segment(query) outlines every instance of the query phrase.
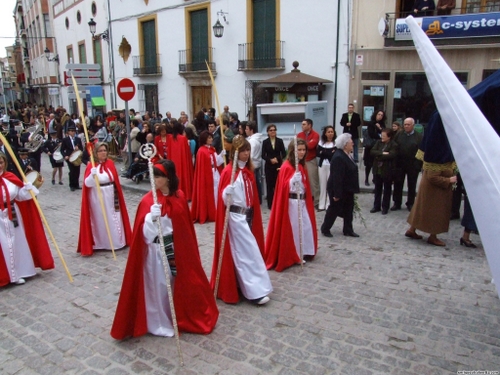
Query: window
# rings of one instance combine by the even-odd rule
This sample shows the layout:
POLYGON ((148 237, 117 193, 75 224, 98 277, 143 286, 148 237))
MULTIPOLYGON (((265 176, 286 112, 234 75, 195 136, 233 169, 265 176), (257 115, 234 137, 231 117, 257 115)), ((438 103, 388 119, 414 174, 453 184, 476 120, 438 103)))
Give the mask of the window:
POLYGON ((69 29, 69 20, 66 16, 65 21, 65 25, 66 29, 69 29))
POLYGON ((49 15, 47 14, 43 14, 44 21, 45 27, 45 36, 47 37, 51 37, 53 36, 52 33, 50 21, 49 15))
POLYGON ((156 27, 157 23, 156 16, 139 20, 140 34, 140 49, 141 53, 139 67, 142 74, 157 74, 159 63, 157 48, 157 31, 156 27))
POLYGON ((253 30, 252 34, 253 46, 253 50, 254 68, 264 68, 276 66, 276 40, 277 42, 276 33, 276 0, 252 0, 252 24, 253 30))
POLYGON ((203 70, 207 70, 206 67, 205 61, 210 62, 208 40, 208 13, 206 8, 189 12, 190 19, 191 45, 191 56, 192 70, 196 71, 203 70))
POLYGON ((97 10, 96 3, 94 2, 92 2, 91 7, 91 11, 93 16, 95 17, 97 12, 97 10))
POLYGON ((94 39, 93 42, 93 47, 94 63, 100 65, 101 77, 101 81, 104 81, 103 73, 102 58, 102 40, 100 39, 94 39))
POLYGON ((81 15, 80 11, 77 11, 76 17, 78 25, 79 24, 81 23, 81 15))
POLYGON ((361 75, 361 80, 371 80, 382 81, 386 81, 390 80, 390 72, 362 72, 361 75))
POLYGON ((74 59, 73 50, 72 46, 68 47, 67 48, 67 57, 68 63, 72 64, 73 62, 74 64, 74 59))
POLYGON ((81 64, 86 64, 87 62, 86 51, 85 46, 85 42, 81 42, 78 46, 79 62, 81 64))
POLYGON ((462 3, 462 13, 474 13, 491 12, 500 11, 500 0, 464 0, 462 3))

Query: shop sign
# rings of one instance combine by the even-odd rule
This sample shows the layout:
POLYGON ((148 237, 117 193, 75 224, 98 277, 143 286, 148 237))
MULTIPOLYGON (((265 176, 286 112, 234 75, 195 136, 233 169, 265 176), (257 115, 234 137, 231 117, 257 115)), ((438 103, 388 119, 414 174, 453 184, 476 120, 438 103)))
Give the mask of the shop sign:
MULTIPOLYGON (((481 37, 490 36, 496 36, 500 35, 500 12, 491 12, 489 13, 482 13, 458 15, 453 16, 429 17, 420 18, 416 19, 426 34, 432 39, 459 38, 481 37)), ((411 33, 404 19, 397 19, 395 27, 395 40, 406 40, 411 39, 411 33)))

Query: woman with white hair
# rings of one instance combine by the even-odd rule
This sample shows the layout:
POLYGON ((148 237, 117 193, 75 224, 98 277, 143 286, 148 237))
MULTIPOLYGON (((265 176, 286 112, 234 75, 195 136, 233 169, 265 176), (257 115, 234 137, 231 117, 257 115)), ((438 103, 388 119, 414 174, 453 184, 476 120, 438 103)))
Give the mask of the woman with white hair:
POLYGON ((321 229, 322 234, 327 237, 333 237, 330 230, 338 216, 342 216, 344 220, 343 229, 344 236, 359 237, 359 235, 354 232, 352 224, 353 219, 354 199, 354 194, 359 192, 359 183, 358 168, 352 156, 353 146, 354 145, 350 133, 344 133, 337 137, 335 144, 337 150, 333 155, 330 165, 330 176, 327 185, 327 190, 330 200, 330 205, 327 210, 325 216, 321 229))

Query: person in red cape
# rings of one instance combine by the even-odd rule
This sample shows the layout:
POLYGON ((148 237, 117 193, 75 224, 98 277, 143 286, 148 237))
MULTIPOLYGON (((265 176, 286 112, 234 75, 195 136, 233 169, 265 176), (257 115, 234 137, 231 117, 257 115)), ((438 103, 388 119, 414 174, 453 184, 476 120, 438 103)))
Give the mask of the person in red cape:
POLYGON ((267 296, 273 289, 263 260, 264 244, 263 227, 259 199, 250 156, 250 143, 246 140, 241 140, 239 135, 233 139, 231 154, 232 163, 237 163, 236 173, 233 184, 231 184, 232 164, 228 164, 222 173, 219 185, 218 196, 214 255, 211 279, 211 287, 215 289, 219 256, 225 219, 226 205, 230 204, 227 235, 225 242, 217 296, 227 303, 237 303, 239 299, 238 288, 240 289, 244 297, 251 301, 261 305, 266 303, 271 299, 267 296), (238 160, 234 160, 235 148, 240 142, 238 160))
POLYGON ((29 183, 23 184, 16 175, 7 171, 7 156, 0 152, 0 223, 0 254, 0 286, 4 286, 10 283, 19 284, 25 284, 24 278, 36 275, 35 266, 45 270, 54 269, 54 262, 44 231, 39 213, 29 191, 31 190, 38 195, 38 190, 29 183), (29 231, 25 227, 25 223, 29 225, 29 231))
POLYGON ((197 153, 196 163, 194 177, 192 202, 191 207, 191 216, 194 222, 198 221, 201 225, 207 221, 211 222, 215 221, 218 186, 220 178, 219 167, 224 161, 225 149, 218 155, 214 147, 212 147, 213 137, 208 131, 203 131, 199 137, 200 148, 197 153))
POLYGON ((176 167, 179 180, 179 189, 183 191, 188 201, 190 201, 192 197, 192 186, 194 170, 191 153, 187 138, 183 135, 184 131, 183 125, 178 122, 174 122, 173 127, 173 133, 167 135, 167 141, 168 159, 173 161, 176 167))
POLYGON ((108 154, 108 144, 104 142, 98 142, 95 148, 95 168, 88 162, 84 177, 84 184, 82 196, 82 204, 80 222, 80 231, 77 251, 83 256, 92 256, 94 249, 100 249, 111 250, 110 240, 106 226, 94 176, 98 177, 107 220, 114 249, 121 249, 130 244, 131 236, 131 230, 129 218, 117 171, 113 162, 107 158, 108 154))
POLYGON ((295 165, 295 146, 293 140, 288 147, 288 157, 279 171, 266 239, 266 252, 264 258, 268 269, 274 268, 278 273, 295 264, 300 264, 300 245, 298 204, 301 204, 302 222, 302 253, 305 258, 312 259, 317 253, 317 236, 314 206, 307 171, 304 166, 304 158, 307 149, 306 142, 301 139, 297 139, 299 164, 297 172, 295 165))
POLYGON ((183 193, 178 187, 178 180, 173 162, 168 160, 160 160, 154 167, 154 174, 158 204, 154 204, 152 192, 147 193, 139 204, 135 221, 132 243, 126 267, 121 291, 111 332, 112 337, 120 340, 130 336, 136 337, 149 333, 161 336, 174 336, 174 331, 166 284, 166 277, 161 258, 157 222, 160 221, 164 243, 171 271, 169 275, 173 291, 173 299, 179 332, 209 334, 216 325, 219 313, 214 297, 201 263, 194 227, 190 217, 188 205, 183 193))

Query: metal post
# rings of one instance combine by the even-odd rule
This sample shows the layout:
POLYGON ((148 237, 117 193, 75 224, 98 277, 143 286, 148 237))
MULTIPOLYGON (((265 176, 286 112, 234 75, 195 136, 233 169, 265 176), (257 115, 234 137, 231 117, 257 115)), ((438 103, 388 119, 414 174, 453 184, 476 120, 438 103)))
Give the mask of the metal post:
POLYGON ((131 131, 130 124, 130 119, 129 112, 128 101, 125 101, 125 118, 126 122, 127 138, 128 149, 127 152, 128 156, 129 166, 133 163, 131 152, 131 140, 130 135, 131 131))

